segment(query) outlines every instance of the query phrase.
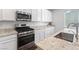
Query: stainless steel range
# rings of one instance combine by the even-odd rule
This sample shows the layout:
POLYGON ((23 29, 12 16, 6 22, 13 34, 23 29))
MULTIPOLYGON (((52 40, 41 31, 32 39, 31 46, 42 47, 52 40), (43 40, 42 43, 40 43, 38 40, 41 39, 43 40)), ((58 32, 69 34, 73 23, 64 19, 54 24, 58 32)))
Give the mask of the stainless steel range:
POLYGON ((15 28, 18 33, 17 35, 18 39, 17 37, 18 41, 18 49, 21 50, 33 49, 37 47, 36 46, 34 42, 35 40, 34 36, 35 38, 34 29, 33 29, 29 27, 25 25, 27 24, 18 24, 21 25, 20 27, 18 26, 15 28))

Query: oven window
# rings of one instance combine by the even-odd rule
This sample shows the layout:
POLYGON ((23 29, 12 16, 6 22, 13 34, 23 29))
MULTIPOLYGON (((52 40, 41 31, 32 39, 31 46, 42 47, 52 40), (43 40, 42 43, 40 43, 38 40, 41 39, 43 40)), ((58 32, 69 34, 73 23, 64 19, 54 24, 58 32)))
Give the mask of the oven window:
POLYGON ((18 38, 18 47, 20 47, 33 41, 34 41, 34 34, 26 36, 25 36, 18 38))
POLYGON ((31 15, 27 14, 25 14, 17 13, 17 19, 31 19, 31 15))

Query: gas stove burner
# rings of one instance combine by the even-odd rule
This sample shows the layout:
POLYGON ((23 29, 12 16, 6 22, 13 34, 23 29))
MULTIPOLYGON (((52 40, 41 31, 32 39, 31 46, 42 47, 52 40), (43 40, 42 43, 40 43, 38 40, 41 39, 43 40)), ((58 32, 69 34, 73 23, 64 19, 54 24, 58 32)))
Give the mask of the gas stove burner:
POLYGON ((35 30, 29 27, 16 27, 15 30, 19 33, 29 31, 35 30))

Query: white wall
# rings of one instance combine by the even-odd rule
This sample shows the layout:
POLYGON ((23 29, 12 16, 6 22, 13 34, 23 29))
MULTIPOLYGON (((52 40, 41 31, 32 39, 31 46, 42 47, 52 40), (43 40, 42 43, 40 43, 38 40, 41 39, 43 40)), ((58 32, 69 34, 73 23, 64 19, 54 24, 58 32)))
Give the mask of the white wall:
POLYGON ((53 20, 55 27, 55 32, 57 32, 63 29, 64 27, 64 10, 63 9, 60 9, 52 11, 53 16, 53 20))

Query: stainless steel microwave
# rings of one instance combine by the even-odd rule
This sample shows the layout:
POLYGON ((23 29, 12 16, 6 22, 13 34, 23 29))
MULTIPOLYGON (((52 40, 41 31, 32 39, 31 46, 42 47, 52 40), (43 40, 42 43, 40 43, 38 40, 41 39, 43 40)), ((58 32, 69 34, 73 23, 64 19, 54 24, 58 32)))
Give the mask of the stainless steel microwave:
POLYGON ((31 13, 21 12, 22 11, 17 11, 16 14, 16 20, 19 21, 31 21, 31 15, 32 17, 31 13))

